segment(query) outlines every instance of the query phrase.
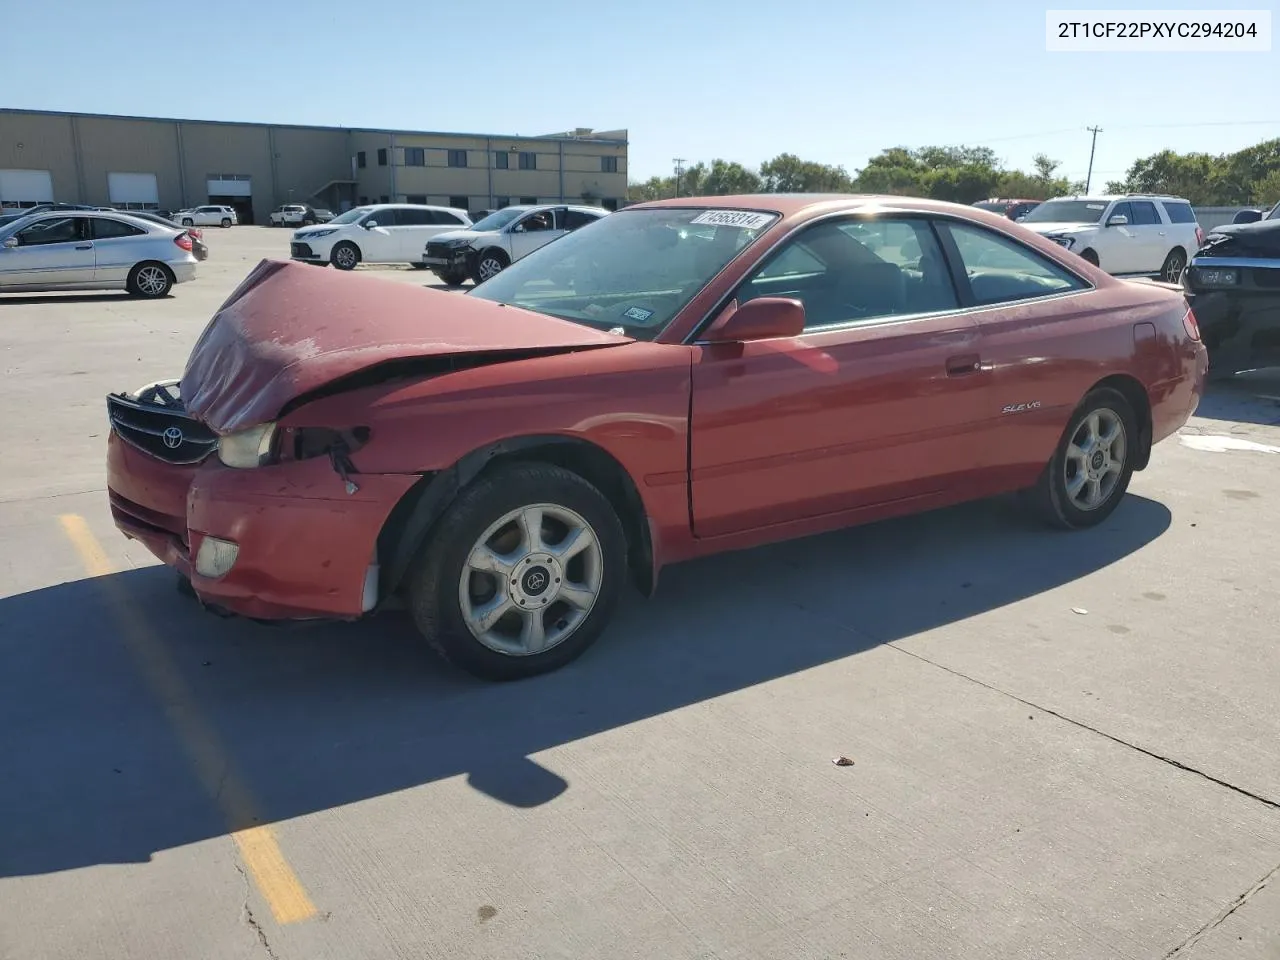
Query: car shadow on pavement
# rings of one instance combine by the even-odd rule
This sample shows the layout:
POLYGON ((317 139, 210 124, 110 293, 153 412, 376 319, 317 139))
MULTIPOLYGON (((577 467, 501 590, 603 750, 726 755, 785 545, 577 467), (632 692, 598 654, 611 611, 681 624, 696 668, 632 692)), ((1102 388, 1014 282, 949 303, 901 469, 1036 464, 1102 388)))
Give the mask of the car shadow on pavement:
POLYGON ((1269 368, 1239 374, 1229 379, 1212 384, 1201 401, 1195 413, 1196 418, 1229 422, 1276 426, 1280 424, 1280 368, 1269 368))
POLYGON ((499 802, 534 807, 572 791, 572 784, 532 759, 542 751, 840 659, 1054 589, 1121 561, 1164 533, 1172 519, 1164 505, 1132 494, 1101 528, 1067 534, 1046 530, 1000 499, 684 564, 665 570, 657 596, 649 602, 634 595, 622 605, 612 628, 582 659, 553 674, 513 684, 486 684, 462 675, 431 656, 403 614, 388 614, 357 624, 284 629, 212 617, 175 590, 173 576, 160 566, 72 582, 0 600, 0 817, 0 876, 39 874, 99 864, 146 862, 153 854, 225 833, 217 808, 194 775, 174 729, 129 653, 131 640, 106 596, 124 597, 192 689, 193 710, 206 716, 269 821, 282 821, 458 776, 499 802))
MULTIPOLYGON (((123 290, 109 292, 89 294, 70 295, 53 292, 42 295, 0 295, 0 305, 9 305, 20 306, 45 304, 56 305, 118 301, 145 302, 146 298, 136 297, 123 290)), ((164 300, 172 298, 172 294, 167 294, 163 297, 149 299, 156 300, 164 300)))

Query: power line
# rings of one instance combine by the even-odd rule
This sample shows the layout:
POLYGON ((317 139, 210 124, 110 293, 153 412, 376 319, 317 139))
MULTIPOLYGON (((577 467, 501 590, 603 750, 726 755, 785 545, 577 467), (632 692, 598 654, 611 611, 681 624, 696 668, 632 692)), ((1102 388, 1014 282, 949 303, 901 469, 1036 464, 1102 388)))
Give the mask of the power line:
POLYGON ((1101 131, 1100 126, 1085 128, 1092 133, 1092 137, 1089 164, 1086 180, 1085 192, 1088 193, 1091 186, 1091 181, 1097 136, 1101 131))

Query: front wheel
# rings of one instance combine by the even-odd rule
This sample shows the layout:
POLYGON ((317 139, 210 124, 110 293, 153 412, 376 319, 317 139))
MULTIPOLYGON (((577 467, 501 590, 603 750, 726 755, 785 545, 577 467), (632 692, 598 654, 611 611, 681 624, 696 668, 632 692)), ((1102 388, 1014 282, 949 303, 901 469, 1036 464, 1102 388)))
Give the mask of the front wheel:
POLYGON ((448 286, 459 287, 463 285, 467 279, 467 275, 464 271, 436 270, 435 273, 436 277, 448 286))
POLYGON ((472 278, 478 284, 496 275, 508 266, 510 261, 501 250, 487 250, 482 253, 477 260, 472 278))
POLYGON ((441 656, 481 679, 500 681, 520 679, 560 668, 580 656, 600 635, 611 617, 625 579, 626 539, 619 519, 606 497, 579 475, 553 464, 526 462, 496 466, 462 491, 431 537, 408 581, 409 604, 417 628, 441 656))
POLYGON ((1099 524, 1113 512, 1125 494, 1131 479, 1139 437, 1139 430, 1132 406, 1122 394, 1109 388, 1100 388, 1088 394, 1074 413, 1058 446, 1036 485, 1029 493, 1032 505, 1048 524, 1064 529, 1081 529, 1099 524))
POLYGON ((353 270, 360 261, 360 254, 358 248, 352 243, 344 241, 336 245, 331 252, 330 261, 338 270, 353 270))
POLYGON ((1091 264, 1096 267, 1100 266, 1100 262, 1098 254, 1092 248, 1082 250, 1081 257, 1091 264))
POLYGON ((182 218, 181 225, 188 227, 194 226, 194 222, 192 218, 182 218))

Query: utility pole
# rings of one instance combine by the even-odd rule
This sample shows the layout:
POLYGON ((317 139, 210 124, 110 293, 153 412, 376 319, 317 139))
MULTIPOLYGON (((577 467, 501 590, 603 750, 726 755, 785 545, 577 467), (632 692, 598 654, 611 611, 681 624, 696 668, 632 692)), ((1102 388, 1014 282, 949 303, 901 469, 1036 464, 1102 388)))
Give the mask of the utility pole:
POLYGON ((1085 128, 1092 133, 1092 137, 1090 157, 1086 181, 1086 194, 1090 193, 1092 170, 1096 145, 1097 133, 1102 132, 1100 127, 1095 127, 1085 128))
POLYGON ((679 198, 680 194, 681 179, 683 170, 683 165, 686 161, 685 158, 674 158, 673 161, 675 168, 675 197, 679 198))

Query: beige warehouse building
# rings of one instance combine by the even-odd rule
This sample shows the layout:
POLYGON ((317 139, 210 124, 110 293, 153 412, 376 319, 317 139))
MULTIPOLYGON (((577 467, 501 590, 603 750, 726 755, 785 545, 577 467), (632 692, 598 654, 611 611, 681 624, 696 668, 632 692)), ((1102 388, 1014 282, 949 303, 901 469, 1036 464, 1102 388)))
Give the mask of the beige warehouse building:
POLYGON ((0 206, 6 210, 51 201, 115 206, 119 208, 175 210, 204 203, 224 203, 236 207, 242 223, 266 223, 271 210, 283 203, 307 203, 338 211, 360 204, 392 201, 440 204, 471 210, 498 208, 512 203, 583 202, 614 209, 622 205, 627 183, 627 130, 576 130, 543 136, 484 135, 184 120, 0 109, 0 206))

